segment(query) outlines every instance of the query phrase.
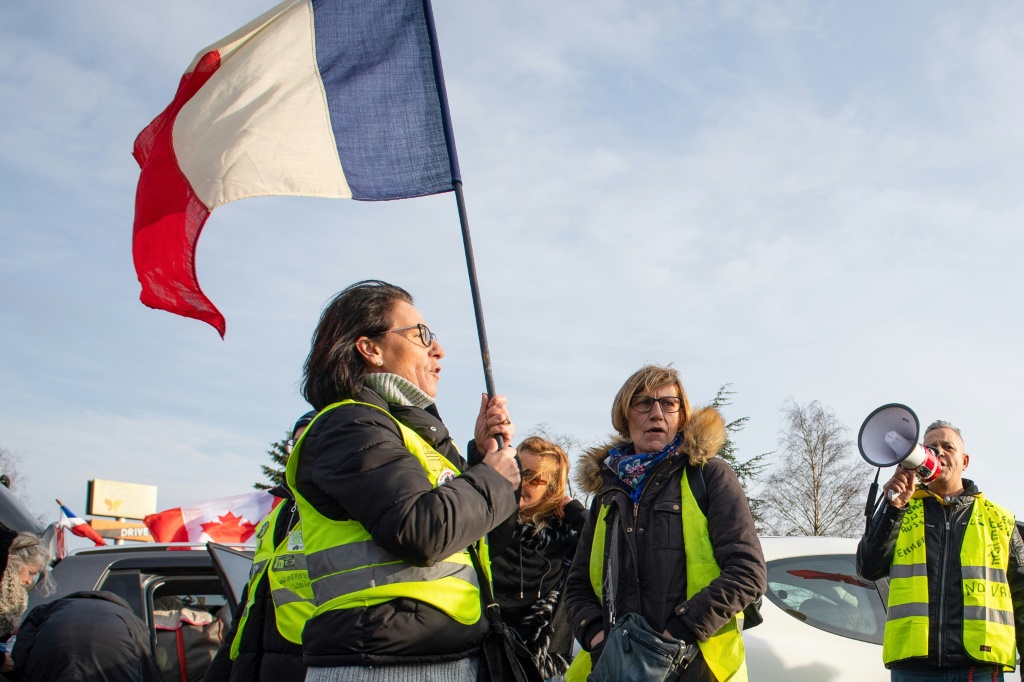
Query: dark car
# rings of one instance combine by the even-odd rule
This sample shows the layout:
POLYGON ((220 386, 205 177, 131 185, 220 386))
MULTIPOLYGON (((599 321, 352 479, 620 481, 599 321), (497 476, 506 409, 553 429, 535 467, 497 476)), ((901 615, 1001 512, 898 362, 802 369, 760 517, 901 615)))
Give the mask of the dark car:
POLYGON ((232 615, 248 577, 253 555, 252 548, 234 548, 213 544, 206 545, 139 543, 141 544, 81 549, 73 552, 55 564, 52 572, 57 591, 46 597, 30 592, 29 609, 81 590, 105 590, 120 596, 149 627, 155 659, 166 679, 186 679, 180 671, 187 666, 187 679, 200 679, 231 624, 232 615))

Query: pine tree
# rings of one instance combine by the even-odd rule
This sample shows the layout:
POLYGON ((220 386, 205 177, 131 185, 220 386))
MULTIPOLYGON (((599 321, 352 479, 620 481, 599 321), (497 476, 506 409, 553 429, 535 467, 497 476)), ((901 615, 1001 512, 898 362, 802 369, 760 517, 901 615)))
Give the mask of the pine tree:
MULTIPOLYGON (((718 453, 719 457, 728 462, 736 474, 747 498, 756 527, 759 533, 766 529, 766 523, 764 517, 764 500, 751 496, 750 486, 754 485, 769 464, 766 460, 773 452, 765 452, 740 463, 737 453, 737 448, 732 440, 731 435, 739 432, 744 428, 749 417, 742 417, 726 423, 727 439, 718 453)), ((710 406, 719 409, 731 404, 730 396, 736 392, 728 390, 731 384, 726 384, 720 387, 710 406)))
POLYGON ((285 483, 285 470, 289 455, 286 449, 287 440, 290 438, 290 434, 286 434, 285 438, 271 444, 271 448, 267 452, 273 464, 277 467, 265 465, 261 465, 262 474, 271 482, 269 483, 258 482, 254 484, 254 488, 264 490, 269 489, 285 483))

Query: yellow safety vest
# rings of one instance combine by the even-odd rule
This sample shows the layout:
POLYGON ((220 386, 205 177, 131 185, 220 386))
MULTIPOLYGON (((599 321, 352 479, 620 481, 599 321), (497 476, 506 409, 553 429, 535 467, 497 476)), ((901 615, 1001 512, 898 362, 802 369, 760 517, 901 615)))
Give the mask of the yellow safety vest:
MULTIPOLYGON (((960 549, 961 574, 964 606, 963 621, 963 645, 968 656, 980 662, 1002 665, 1007 672, 1015 667, 1015 632, 1013 607, 1006 575, 1010 541, 1015 523, 1013 513, 977 494, 960 549)), ((926 558, 923 499, 932 494, 920 489, 913 496, 904 515, 897 540, 891 568, 887 618, 883 643, 883 660, 885 664, 912 658, 928 657, 929 597, 926 558)))
POLYGON ((290 513, 292 504, 287 499, 274 508, 256 529, 257 542, 248 585, 248 598, 230 650, 230 656, 233 661, 239 655, 242 638, 251 610, 255 603, 257 586, 264 575, 268 575, 268 582, 274 607, 276 626, 282 637, 293 644, 301 645, 301 634, 306 621, 311 615, 314 608, 312 592, 301 545, 301 523, 297 524, 285 538, 275 548, 273 541, 275 530, 282 514, 290 513))
MULTIPOLYGON (((354 520, 333 520, 323 515, 301 495, 296 486, 296 476, 301 454, 302 437, 292 451, 286 471, 288 484, 295 494, 303 526, 304 551, 315 604, 314 617, 333 610, 369 607, 400 598, 415 599, 441 610, 459 623, 470 625, 479 621, 482 611, 479 580, 468 549, 462 550, 428 567, 414 566, 381 548, 361 524, 354 520)), ((329 411, 343 405, 359 405, 380 411, 393 420, 400 430, 406 448, 421 464, 432 486, 436 487, 459 475, 460 470, 421 437, 378 406, 347 399, 322 409, 303 435, 309 434, 316 421, 329 411)), ((483 571, 490 581, 490 564, 485 539, 477 543, 483 571)))
MULTIPOLYGON (((720 575, 721 571, 715 560, 707 526, 707 519, 693 495, 688 483, 687 471, 684 467, 681 479, 681 508, 684 550, 686 555, 687 599, 691 598, 720 575)), ((746 682, 748 678, 740 623, 741 613, 733 617, 706 641, 697 642, 707 665, 719 682, 746 682)), ((598 600, 603 602, 604 551, 609 505, 601 505, 595 527, 589 565, 590 581, 598 600)), ((585 682, 592 666, 589 652, 583 651, 576 657, 566 675, 567 682, 585 682)))

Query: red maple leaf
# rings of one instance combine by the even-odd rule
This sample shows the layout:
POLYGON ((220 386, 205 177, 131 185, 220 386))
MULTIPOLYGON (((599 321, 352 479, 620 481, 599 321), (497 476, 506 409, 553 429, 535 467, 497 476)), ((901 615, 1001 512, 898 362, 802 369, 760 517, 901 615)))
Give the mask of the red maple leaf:
POLYGON ((218 520, 201 524, 202 530, 209 536, 212 541, 230 543, 243 543, 255 533, 256 525, 242 517, 235 516, 230 510, 225 516, 218 516, 218 520))

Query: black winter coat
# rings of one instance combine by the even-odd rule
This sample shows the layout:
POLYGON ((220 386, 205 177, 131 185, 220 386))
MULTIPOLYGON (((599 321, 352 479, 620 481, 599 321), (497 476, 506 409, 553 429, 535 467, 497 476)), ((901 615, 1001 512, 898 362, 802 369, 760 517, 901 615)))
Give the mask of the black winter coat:
MULTIPOLYGON (((204 682, 304 682, 307 669, 302 660, 302 647, 287 640, 278 631, 274 603, 270 592, 268 572, 265 571, 256 585, 251 582, 246 585, 233 618, 232 625, 204 678, 204 682), (251 591, 255 589, 255 601, 250 611, 240 644, 238 657, 232 662, 230 652, 251 591)), ((298 515, 291 492, 283 485, 268 491, 284 500, 280 503, 292 509, 279 513, 273 533, 273 546, 277 548, 298 522, 298 515)))
MULTIPOLYGON (((405 449, 399 429, 390 418, 373 408, 356 405, 341 406, 325 414, 312 424, 300 445, 296 485, 298 492, 323 515, 333 519, 354 519, 362 524, 380 547, 416 566, 429 566, 464 549, 503 523, 514 523, 517 506, 514 487, 494 469, 482 464, 470 467, 457 450, 433 405, 425 409, 387 404, 377 393, 364 387, 357 399, 382 407, 424 439, 464 472, 453 480, 433 489, 420 463, 405 449)), ((443 612, 415 599, 397 599, 371 607, 329 611, 309 620, 303 634, 304 662, 310 666, 378 665, 449 661, 476 656, 489 627, 485 615, 474 625, 462 625, 443 612)))
POLYGON ((162 677, 151 655, 149 630, 123 599, 109 592, 94 592, 82 591, 30 610, 19 632, 12 655, 16 668, 12 678, 27 682, 51 682, 57 680, 68 682, 162 682, 162 677))
MULTIPOLYGON (((587 651, 594 636, 610 630, 607 614, 591 586, 589 570, 595 523, 601 505, 611 504, 618 517, 618 553, 615 557, 615 611, 618 617, 632 612, 641 614, 656 632, 669 631, 675 638, 690 642, 705 640, 765 592, 767 584, 766 566, 747 499, 732 468, 725 461, 715 457, 726 438, 724 420, 716 410, 706 408, 695 411, 683 435, 683 444, 651 473, 639 502, 635 507, 625 487, 604 463, 611 449, 626 443, 622 440, 589 451, 578 467, 577 480, 584 491, 595 495, 570 574, 566 599, 577 639, 587 651), (691 598, 687 600, 686 555, 683 543, 680 481, 687 463, 703 467, 708 503, 708 530, 721 575, 691 598)), ((683 679, 704 679, 711 673, 700 658, 691 665, 683 679)), ((601 651, 592 651, 595 661, 601 651)))
MULTIPOLYGON (((960 555, 965 530, 979 490, 972 480, 963 479, 964 493, 940 502, 935 496, 923 499, 929 599, 929 637, 927 658, 909 659, 892 663, 889 667, 960 667, 977 663, 964 649, 962 636, 963 608, 960 555)), ((878 580, 889 575, 896 544, 905 510, 883 501, 871 519, 870 526, 858 545, 857 568, 859 575, 870 580, 878 580)), ((1011 539, 1007 571, 1007 579, 1011 590, 1018 651, 1024 644, 1024 545, 1019 528, 1015 527, 1011 539)))

